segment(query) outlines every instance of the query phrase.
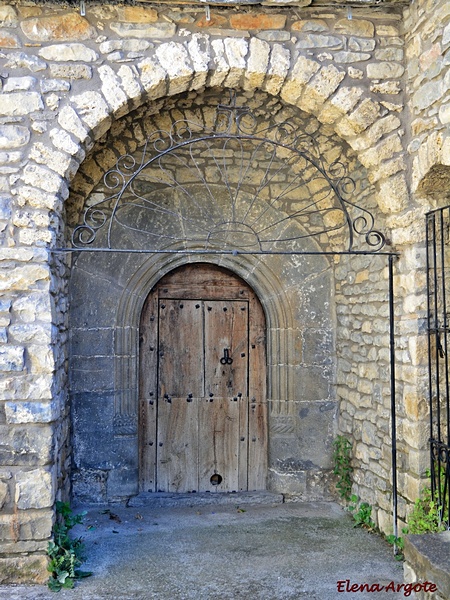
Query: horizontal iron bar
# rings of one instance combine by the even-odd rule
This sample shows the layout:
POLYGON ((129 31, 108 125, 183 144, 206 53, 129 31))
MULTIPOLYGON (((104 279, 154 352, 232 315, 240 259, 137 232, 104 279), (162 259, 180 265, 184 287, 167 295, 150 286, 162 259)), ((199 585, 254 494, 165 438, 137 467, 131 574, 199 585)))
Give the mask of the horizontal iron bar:
POLYGON ((66 253, 89 252, 119 253, 140 254, 167 254, 220 255, 363 255, 386 256, 393 256, 398 257, 401 255, 395 252, 363 251, 254 251, 232 250, 160 250, 124 249, 102 248, 48 248, 49 253, 66 253))

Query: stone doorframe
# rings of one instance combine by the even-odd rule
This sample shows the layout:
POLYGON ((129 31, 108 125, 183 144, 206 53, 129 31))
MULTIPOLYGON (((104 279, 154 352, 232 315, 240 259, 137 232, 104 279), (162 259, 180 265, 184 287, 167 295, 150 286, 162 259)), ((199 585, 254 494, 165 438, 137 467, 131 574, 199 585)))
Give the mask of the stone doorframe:
POLYGON ((294 318, 291 305, 277 273, 262 263, 259 257, 251 255, 239 256, 202 256, 195 259, 188 257, 158 254, 149 257, 131 278, 120 299, 115 326, 116 331, 115 348, 115 401, 114 430, 116 435, 137 435, 138 413, 138 349, 139 321, 143 306, 149 292, 162 277, 174 269, 187 263, 198 262, 213 264, 223 267, 239 276, 249 284, 258 296, 265 312, 267 328, 267 345, 268 377, 267 398, 271 401, 272 413, 281 414, 292 411, 292 405, 285 404, 286 399, 293 398, 293 378, 286 366, 290 364, 290 354, 295 346, 295 336, 294 318), (280 407, 283 400, 284 410, 280 407))

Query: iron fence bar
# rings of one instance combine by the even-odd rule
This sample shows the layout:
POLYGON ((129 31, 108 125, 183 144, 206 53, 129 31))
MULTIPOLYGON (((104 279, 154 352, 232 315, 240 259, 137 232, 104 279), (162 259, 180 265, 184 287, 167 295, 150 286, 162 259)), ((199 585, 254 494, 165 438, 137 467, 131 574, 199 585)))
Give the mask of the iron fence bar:
MULTIPOLYGON (((388 260, 389 270, 389 325, 390 347, 390 384, 391 406, 391 442, 392 464, 392 500, 393 522, 393 529, 394 537, 398 538, 398 502, 397 479, 397 456, 396 433, 396 396, 395 363, 395 321, 394 298, 394 286, 393 267, 394 255, 390 255, 388 260)), ((394 554, 397 553, 396 543, 394 545, 394 554)))
MULTIPOLYGON (((444 208, 440 214, 440 232, 441 236, 440 240, 441 260, 441 281, 443 328, 444 345, 443 352, 445 383, 445 395, 447 407, 446 413, 447 415, 447 443, 448 441, 448 414, 449 392, 449 366, 448 362, 447 331, 447 312, 446 299, 445 270, 446 266, 445 253, 444 224, 444 208)), ((444 476, 442 483, 442 460, 441 453, 439 453, 437 478, 438 496, 439 506, 445 507, 445 500, 447 495, 448 479, 444 476)), ((444 519, 444 508, 441 511, 441 519, 444 519)), ((442 347, 442 339, 441 341, 441 349, 442 347)))
POLYGON ((428 383, 430 399, 429 403, 430 419, 429 417, 430 427, 430 447, 429 449, 430 457, 431 487, 433 498, 435 493, 435 483, 433 463, 434 465, 434 450, 432 441, 433 437, 433 404, 432 399, 434 386, 433 385, 433 375, 431 346, 432 338, 432 315, 431 296, 430 292, 431 288, 432 269, 436 265, 431 266, 430 246, 432 242, 430 241, 431 233, 431 223, 434 222, 434 214, 426 216, 426 269, 427 291, 427 328, 428 350, 428 383))
POLYGON ((430 467, 432 496, 438 509, 440 522, 450 529, 450 492, 450 438, 449 414, 450 404, 450 381, 448 352, 449 346, 449 327, 447 310, 446 249, 448 242, 445 237, 448 233, 450 222, 450 206, 430 211, 426 216, 427 297, 429 390, 430 422, 430 467))

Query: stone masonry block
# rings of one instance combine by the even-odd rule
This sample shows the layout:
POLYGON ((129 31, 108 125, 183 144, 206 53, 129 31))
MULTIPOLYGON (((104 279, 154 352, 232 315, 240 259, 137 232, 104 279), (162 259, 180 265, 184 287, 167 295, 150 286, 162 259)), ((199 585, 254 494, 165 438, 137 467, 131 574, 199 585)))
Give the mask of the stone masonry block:
POLYGON ((76 12, 71 13, 51 16, 42 16, 26 20, 21 23, 21 28, 23 32, 31 41, 40 42, 59 40, 64 41, 92 39, 96 34, 95 28, 90 25, 88 21, 76 12))
POLYGON ((269 44, 266 42, 257 38, 252 38, 249 43, 249 53, 244 83, 245 89, 252 89, 257 87, 261 87, 265 78, 268 67, 271 48, 269 44))
POLYGON ((156 50, 156 55, 161 65, 168 75, 169 79, 169 94, 184 92, 188 87, 193 75, 193 67, 191 66, 188 53, 182 45, 174 42, 160 44, 156 50))
POLYGON ((82 120, 94 134, 96 140, 110 129, 111 121, 110 111, 104 98, 100 93, 93 91, 87 91, 79 95, 73 96, 71 100, 78 114, 82 120))
POLYGON ((6 558, 0 558, 0 584, 12 584, 29 583, 44 584, 48 578, 48 573, 47 569, 48 559, 46 555, 42 554, 43 555, 17 557, 13 556, 6 558))
POLYGON ((20 346, 4 346, 0 348, 0 371, 6 372, 11 371, 22 371, 24 367, 24 348, 20 346))
POLYGON ((315 61, 302 56, 300 56, 295 64, 291 73, 281 91, 281 96, 286 102, 295 104, 302 93, 306 84, 312 77, 320 69, 320 65, 315 61))
POLYGON ((5 510, 0 513, 0 541, 9 541, 46 540, 50 538, 53 522, 53 512, 51 509, 45 510, 37 510, 32 509, 25 511, 20 511, 12 513, 5 510))
POLYGON ((270 30, 283 29, 286 22, 286 16, 279 14, 249 13, 237 13, 230 16, 230 24, 233 28, 241 30, 269 29, 270 30))
POLYGON ((45 508, 53 506, 56 491, 54 477, 54 472, 47 468, 39 468, 29 471, 18 471, 15 476, 16 488, 16 495, 15 500, 19 509, 23 510, 33 508, 45 508))
POLYGON ((6 422, 12 424, 35 423, 49 423, 57 420, 60 415, 60 404, 55 400, 48 402, 26 402, 22 401, 14 402, 10 401, 5 403, 5 408, 6 422))
POLYGON ((345 72, 336 68, 332 64, 321 69, 306 85, 300 103, 301 108, 309 112, 315 113, 331 95, 337 88, 345 76, 345 72))

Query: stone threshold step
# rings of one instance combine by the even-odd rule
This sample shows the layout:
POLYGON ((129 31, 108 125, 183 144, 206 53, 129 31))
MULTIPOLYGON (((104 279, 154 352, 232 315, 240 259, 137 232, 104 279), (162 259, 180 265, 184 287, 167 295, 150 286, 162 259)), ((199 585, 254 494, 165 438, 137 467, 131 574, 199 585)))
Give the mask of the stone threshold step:
POLYGON ((234 504, 238 505, 253 504, 259 505, 278 504, 283 503, 284 499, 282 494, 264 491, 255 491, 253 492, 218 492, 210 493, 206 492, 202 493, 166 493, 160 492, 156 493, 144 492, 130 499, 127 504, 128 507, 152 507, 156 508, 173 507, 183 507, 209 505, 229 505, 234 504))

